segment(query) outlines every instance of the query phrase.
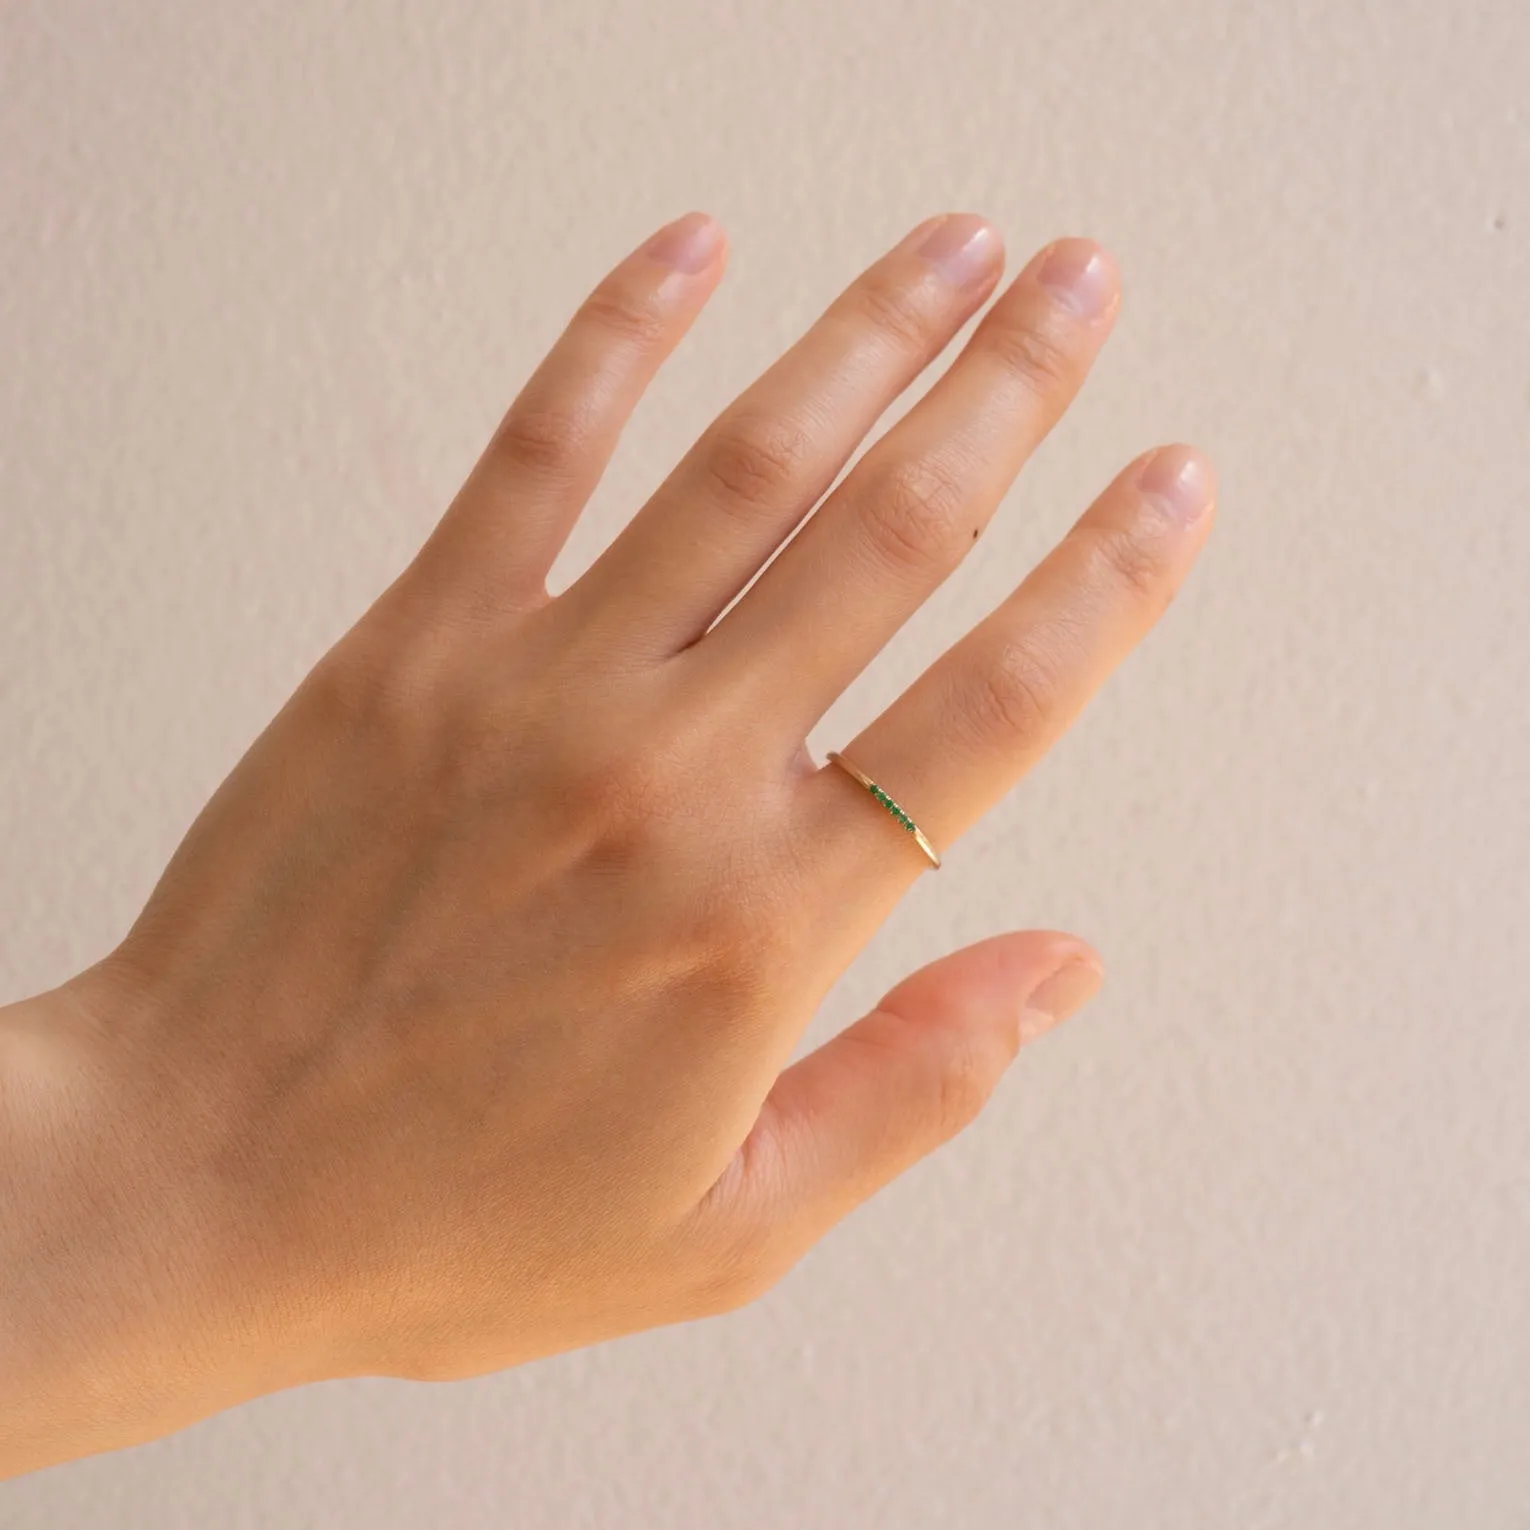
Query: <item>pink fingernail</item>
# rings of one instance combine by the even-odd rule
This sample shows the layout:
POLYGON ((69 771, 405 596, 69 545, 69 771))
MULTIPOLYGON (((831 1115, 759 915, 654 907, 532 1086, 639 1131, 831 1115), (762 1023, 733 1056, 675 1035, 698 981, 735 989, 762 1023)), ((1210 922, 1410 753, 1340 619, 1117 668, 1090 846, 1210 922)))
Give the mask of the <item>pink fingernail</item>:
POLYGON ((1138 485, 1141 492, 1157 501, 1174 517, 1187 525, 1194 524, 1205 512, 1215 498, 1215 475, 1210 463, 1192 447, 1177 443, 1159 449, 1149 457, 1139 477, 1138 485))
POLYGON ((1109 255, 1090 240, 1069 238, 1058 241, 1049 248, 1035 273, 1037 281, 1049 289, 1082 317, 1095 319, 1107 312, 1115 299, 1117 288, 1114 265, 1109 255))
POLYGON ((1025 1001, 1020 1020, 1020 1036, 1022 1044, 1031 1041, 1068 1017, 1095 995, 1103 982, 1103 970, 1094 959, 1078 956, 1065 964, 1041 983, 1025 1001))
POLYGON ((973 214, 955 213, 943 217, 916 247, 916 253, 936 266, 953 285, 961 286, 972 282, 989 272, 997 262, 1000 242, 996 232, 983 218, 973 214))
POLYGON ((707 214, 698 211, 688 213, 664 227, 645 245, 645 252, 650 258, 683 272, 692 274, 703 270, 712 260, 721 242, 721 229, 719 224, 707 214))

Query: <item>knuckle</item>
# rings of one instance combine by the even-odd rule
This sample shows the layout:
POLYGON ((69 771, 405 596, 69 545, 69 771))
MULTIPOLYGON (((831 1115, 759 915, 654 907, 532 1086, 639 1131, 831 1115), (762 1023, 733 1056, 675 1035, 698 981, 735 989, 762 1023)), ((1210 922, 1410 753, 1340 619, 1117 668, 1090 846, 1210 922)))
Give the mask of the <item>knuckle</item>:
POLYGON ((666 333, 668 321, 663 311, 648 297, 603 284, 590 293, 583 305, 581 317, 591 321, 622 342, 646 349, 659 343, 666 333))
POLYGON ((803 469, 814 447, 810 431, 791 421, 779 419, 739 419, 715 430, 703 449, 701 461, 709 478, 722 491, 725 501, 749 507, 763 506, 777 502, 803 469))
POLYGON ((1125 590, 1132 598, 1152 607, 1166 605, 1171 593, 1163 550, 1155 541, 1134 531, 1116 528, 1095 528, 1087 532, 1089 559, 1105 583, 1125 590))
POLYGON ((952 1025, 930 1025, 896 1010, 884 1007, 874 1012, 878 1025, 864 1032, 848 1032, 877 1053, 874 1064, 894 1058, 906 1072, 910 1118, 916 1137, 926 1147, 948 1140, 972 1122, 986 1103, 1003 1068, 1018 1049, 1018 1027, 1012 1050, 988 1035, 952 1025))
POLYGON ((976 667, 971 684, 971 692, 961 710, 972 720, 981 738, 1029 736, 1043 727, 1057 704, 1058 683, 1054 668, 1034 645, 1013 641, 1001 645, 988 661, 976 667))
POLYGON ((1034 322, 1017 322, 996 325, 988 343, 992 353, 1007 370, 1021 377, 1034 391, 1048 392, 1069 386, 1076 369, 1075 358, 1060 338, 1034 322))
POLYGON ((949 1139, 971 1124, 987 1103, 996 1080, 996 1060, 989 1049, 964 1036, 952 1036, 947 1043, 935 1071, 932 1103, 934 1128, 941 1141, 949 1139))
POLYGON ((599 826, 611 846, 644 837, 667 815, 672 789, 661 763, 651 750, 631 746, 586 752, 581 758, 564 760, 555 772, 556 798, 566 813, 571 813, 585 823, 599 826))
POLYGON ((917 289, 896 281, 884 279, 867 279, 852 288, 852 311, 879 331, 887 335, 902 349, 922 349, 930 336, 931 320, 920 302, 917 289))
POLYGON ((422 650, 405 660, 404 650, 358 627, 324 655, 303 681, 302 692, 306 703, 327 727, 342 735, 384 735, 395 740, 417 732, 426 709, 421 700, 433 683, 434 658, 422 650))
MULTIPOLYGON (((684 850, 687 836, 695 833, 696 813, 693 759, 697 741, 686 736, 684 718, 642 696, 626 699, 607 693, 596 703, 610 726, 595 735, 573 714, 553 725, 540 746, 538 797, 542 812, 583 848, 582 853, 603 871, 652 875, 654 864, 684 850)), ((693 936, 680 928, 681 913, 675 910, 674 940, 695 944, 708 930, 707 920, 725 918, 724 912, 703 910, 693 936)))
POLYGON ((862 512, 875 546, 895 565, 921 570, 945 562, 956 540, 957 526, 966 498, 962 483, 952 468, 929 458, 911 458, 893 464, 880 476, 864 499, 862 512))
POLYGON ((728 894, 727 888, 707 888, 705 897, 690 915, 689 941, 706 954, 707 963, 717 978, 740 995, 753 995, 770 986, 772 970, 779 971, 775 960, 786 943, 784 928, 771 910, 728 894))
MULTIPOLYGON (((779 1006, 791 975, 801 969, 803 952, 801 898, 789 901, 791 881, 780 873, 769 846, 746 838, 732 838, 723 866, 699 879, 681 908, 671 911, 667 940, 675 956, 690 966, 689 984, 696 1013, 711 1015, 721 1012, 742 1016, 779 1006), (733 870, 742 860, 753 872, 747 893, 741 893, 733 870)), ((708 835, 715 851, 717 834, 708 835)))
POLYGON ((565 474, 579 463, 588 448, 589 424, 579 412, 562 408, 518 404, 509 411, 499 427, 497 445, 500 452, 519 466, 540 474, 565 474))

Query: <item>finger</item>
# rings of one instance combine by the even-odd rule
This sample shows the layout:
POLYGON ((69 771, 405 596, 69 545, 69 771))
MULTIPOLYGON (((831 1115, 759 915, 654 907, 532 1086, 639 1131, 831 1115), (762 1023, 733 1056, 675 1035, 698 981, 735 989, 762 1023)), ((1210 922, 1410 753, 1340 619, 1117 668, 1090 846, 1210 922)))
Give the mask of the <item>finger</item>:
POLYGON ((926 965, 894 988, 872 1012, 780 1075, 740 1153, 701 1207, 702 1232, 725 1241, 730 1233, 778 1274, 850 1210, 966 1126, 977 1115, 1020 1048, 1079 1008, 1097 991, 1103 974, 1098 956, 1083 941, 1057 932, 1031 931, 993 937, 926 965))
POLYGON ((909 413, 870 449, 802 531, 706 639, 712 667, 731 676, 747 674, 764 692, 759 704, 805 734, 840 693, 959 562, 988 521, 1022 466, 1074 397, 1111 326, 1119 304, 1119 286, 1112 258, 1090 240, 1061 240, 1039 253, 984 317, 961 356, 909 413))
POLYGON ((620 626, 622 636, 671 653, 703 633, 829 486, 877 418, 939 352, 990 292, 1002 265, 1002 241, 983 219, 967 214, 949 214, 923 223, 839 296, 808 331, 711 424, 654 495, 564 598, 581 602, 594 619, 620 626))
MULTIPOLYGON (((1146 454, 1122 472, 1011 596, 947 652, 843 751, 889 792, 942 850, 1002 798, 1073 722, 1105 679, 1164 613, 1214 524, 1216 484, 1210 461, 1188 445, 1174 444, 1146 454)), ((913 876, 923 863, 916 848, 888 830, 872 807, 846 800, 861 789, 837 768, 827 767, 807 781, 805 812, 809 833, 840 839, 840 853, 823 859, 839 876, 866 877, 869 863, 913 876)))
POLYGON ((721 279, 726 262, 726 238, 719 224, 703 212, 692 212, 666 226, 613 269, 586 298, 508 409, 487 447, 416 561, 428 572, 446 580, 463 603, 491 613, 544 591, 545 578, 579 513, 596 486, 637 403, 664 360, 672 353, 721 279))

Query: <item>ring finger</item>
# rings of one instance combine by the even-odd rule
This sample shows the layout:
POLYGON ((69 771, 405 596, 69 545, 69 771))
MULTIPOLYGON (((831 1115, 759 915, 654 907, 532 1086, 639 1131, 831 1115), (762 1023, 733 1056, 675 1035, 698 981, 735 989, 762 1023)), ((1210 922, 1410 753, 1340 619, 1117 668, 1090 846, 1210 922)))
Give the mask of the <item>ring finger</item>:
MULTIPOLYGON (((939 849, 947 846, 1001 799, 1066 730, 1107 677, 1164 612, 1209 533, 1214 518, 1215 478, 1211 464, 1191 447, 1175 443, 1129 464, 1011 596, 931 666, 903 695, 845 747, 845 756, 886 788, 939 849)), ((886 872, 894 883, 912 879, 927 863, 876 803, 854 804, 849 796, 864 789, 829 764, 808 780, 806 810, 814 834, 835 839, 850 852, 826 860, 854 881, 886 872)))

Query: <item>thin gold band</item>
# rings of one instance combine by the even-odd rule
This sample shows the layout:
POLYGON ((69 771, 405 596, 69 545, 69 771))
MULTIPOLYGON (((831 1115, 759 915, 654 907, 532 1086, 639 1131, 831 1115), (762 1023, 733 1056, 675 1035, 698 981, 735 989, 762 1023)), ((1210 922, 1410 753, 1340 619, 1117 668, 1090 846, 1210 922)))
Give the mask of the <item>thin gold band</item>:
POLYGON ((827 760, 839 766, 856 781, 889 812, 896 822, 912 836, 933 867, 938 870, 941 865, 941 857, 919 827, 908 814, 886 790, 837 751, 827 752, 827 760))

